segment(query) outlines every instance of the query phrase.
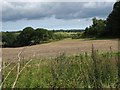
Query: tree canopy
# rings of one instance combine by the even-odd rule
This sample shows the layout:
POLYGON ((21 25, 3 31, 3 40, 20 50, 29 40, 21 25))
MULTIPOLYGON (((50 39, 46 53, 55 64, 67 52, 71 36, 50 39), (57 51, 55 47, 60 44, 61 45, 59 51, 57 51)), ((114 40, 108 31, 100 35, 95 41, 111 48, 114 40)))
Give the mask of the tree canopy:
POLYGON ((3 46, 6 47, 12 47, 25 46, 29 45, 43 43, 41 42, 47 41, 51 38, 52 34, 52 32, 45 29, 40 28, 34 29, 31 27, 27 27, 22 30, 24 31, 19 32, 19 34, 11 32, 3 32, 2 38, 3 46))
POLYGON ((99 20, 95 18, 93 18, 93 25, 90 26, 86 28, 83 36, 86 37, 107 37, 120 38, 120 1, 115 3, 112 11, 108 16, 106 20, 99 19, 99 20))
POLYGON ((107 34, 115 37, 119 37, 120 39, 120 0, 118 3, 117 1, 114 5, 113 10, 109 15, 107 19, 107 23, 106 32, 107 34))
POLYGON ((83 36, 88 37, 103 37, 104 35, 106 25, 106 21, 105 20, 93 18, 92 21, 93 19, 93 25, 90 26, 86 28, 83 36))

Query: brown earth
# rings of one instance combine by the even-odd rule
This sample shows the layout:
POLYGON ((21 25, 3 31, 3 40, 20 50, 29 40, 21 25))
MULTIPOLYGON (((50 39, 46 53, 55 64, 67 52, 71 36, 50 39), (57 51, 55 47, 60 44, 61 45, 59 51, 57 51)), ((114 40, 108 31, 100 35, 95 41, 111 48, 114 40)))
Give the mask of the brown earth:
POLYGON ((63 40, 49 43, 38 45, 24 47, 16 48, 2 48, 2 55, 3 61, 10 60, 10 61, 13 60, 17 60, 18 58, 17 56, 20 51, 22 51, 21 56, 21 57, 26 59, 33 58, 34 55, 36 59, 37 58, 44 58, 53 57, 59 54, 59 53, 63 53, 64 52, 69 55, 73 54, 77 54, 85 52, 91 52, 92 43, 94 46, 94 48, 100 51, 110 51, 110 46, 112 49, 112 51, 117 51, 118 49, 118 41, 117 39, 105 40, 74 40, 66 39, 68 40, 63 40))

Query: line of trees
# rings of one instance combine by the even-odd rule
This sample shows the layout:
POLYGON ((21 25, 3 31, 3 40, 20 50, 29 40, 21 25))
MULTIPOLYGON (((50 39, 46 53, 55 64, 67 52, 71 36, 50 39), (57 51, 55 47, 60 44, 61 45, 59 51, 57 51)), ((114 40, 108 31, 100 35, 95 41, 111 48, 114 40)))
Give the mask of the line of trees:
MULTIPOLYGON (((23 46, 34 45, 43 43, 52 41, 61 40, 67 38, 77 38, 81 36, 79 34, 71 35, 68 34, 68 35, 65 33, 73 32, 78 33, 78 30, 72 31, 74 30, 49 30, 41 28, 34 29, 31 27, 27 27, 25 28, 21 31, 13 32, 2 32, 2 46, 5 47, 19 47, 23 46)), ((82 32, 80 29, 79 32, 82 32)))
POLYGON ((42 43, 46 41, 47 41, 52 38, 53 34, 52 36, 53 33, 52 32, 42 28, 38 28, 34 30, 32 27, 27 27, 23 29, 24 30, 19 33, 7 32, 3 32, 2 35, 2 42, 4 47, 12 47, 25 46, 35 44, 42 43))

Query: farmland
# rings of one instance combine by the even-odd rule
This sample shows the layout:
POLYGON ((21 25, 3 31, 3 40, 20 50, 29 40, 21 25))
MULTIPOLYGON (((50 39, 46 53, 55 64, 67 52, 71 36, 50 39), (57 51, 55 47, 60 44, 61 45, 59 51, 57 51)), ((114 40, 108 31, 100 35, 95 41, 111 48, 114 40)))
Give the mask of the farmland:
POLYGON ((59 2, 55 4, 31 3, 20 4, 14 3, 4 3, 9 6, 2 11, 7 13, 2 18, 4 25, 3 29, 10 30, 10 31, 0 32, 0 36, 2 36, 2 43, 0 43, 2 47, 2 60, 0 68, 0 76, 1 78, 0 89, 34 89, 40 89, 47 88, 52 90, 57 89, 78 89, 82 88, 84 89, 91 88, 94 90, 102 90, 107 88, 111 90, 115 89, 120 90, 120 24, 120 12, 119 14, 120 6, 120 1, 116 1, 114 5, 111 4, 107 5, 106 3, 102 4, 97 3, 93 4, 84 2, 86 3, 79 4, 79 2, 73 4, 73 2, 69 3, 61 3, 59 2), (109 12, 108 8, 110 9, 109 5, 111 6, 113 5, 113 10, 109 12), (16 28, 20 29, 20 31, 11 31, 17 29, 16 28), (109 13, 109 15, 104 15, 104 13, 109 13), (25 27, 22 30, 21 27, 25 27), (101 9, 101 4, 103 6, 101 9), (10 9, 10 13, 8 12, 10 9))
POLYGON ((3 88, 116 88, 118 84, 117 84, 119 80, 118 74, 118 70, 119 66, 118 65, 117 66, 119 53, 117 53, 118 49, 118 42, 116 39, 110 40, 84 40, 86 39, 79 40, 74 40, 68 39, 60 41, 45 44, 32 46, 17 48, 3 48, 3 84, 2 82, 3 88))
POLYGON ((37 45, 24 47, 16 48, 4 48, 2 49, 3 53, 2 56, 3 54, 3 61, 10 61, 17 60, 18 58, 17 56, 20 51, 24 49, 25 49, 21 55, 22 58, 26 59, 30 59, 35 53, 35 58, 45 58, 54 57, 58 55, 59 53, 63 53, 64 52, 68 55, 77 54, 87 52, 89 52, 90 54, 92 45, 93 44, 96 50, 97 48, 100 51, 110 51, 110 46, 113 51, 117 51, 118 49, 118 41, 117 39, 105 40, 97 40, 81 39, 76 39, 70 40, 72 39, 65 39, 67 40, 63 40, 55 42, 48 43, 37 45))

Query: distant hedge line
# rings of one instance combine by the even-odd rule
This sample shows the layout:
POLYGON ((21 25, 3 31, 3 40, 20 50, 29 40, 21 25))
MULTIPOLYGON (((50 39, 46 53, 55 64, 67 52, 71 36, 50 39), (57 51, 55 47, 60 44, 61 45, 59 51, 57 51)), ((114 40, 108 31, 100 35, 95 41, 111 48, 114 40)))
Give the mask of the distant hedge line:
POLYGON ((80 31, 82 30, 76 30, 74 31, 76 34, 74 35, 68 35, 70 34, 67 35, 66 33, 74 32, 72 31, 74 30, 58 30, 54 31, 56 30, 51 30, 51 31, 46 29, 40 28, 34 29, 31 27, 27 27, 25 28, 21 31, 11 32, 2 32, 2 46, 5 47, 18 47, 32 45, 43 43, 51 41, 59 40, 67 38, 72 38, 74 39, 79 37, 80 38, 79 34, 77 34, 78 33, 82 32, 80 31))
POLYGON ((14 47, 23 46, 35 44, 42 43, 43 41, 47 41, 52 38, 53 38, 53 34, 52 31, 49 31, 45 29, 39 28, 35 29, 35 30, 31 27, 27 27, 23 29, 24 30, 18 33, 17 31, 16 33, 10 32, 3 32, 2 35, 2 43, 3 47, 14 47))

